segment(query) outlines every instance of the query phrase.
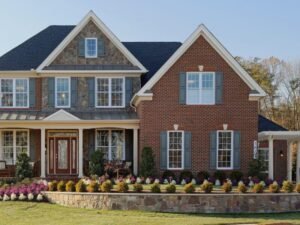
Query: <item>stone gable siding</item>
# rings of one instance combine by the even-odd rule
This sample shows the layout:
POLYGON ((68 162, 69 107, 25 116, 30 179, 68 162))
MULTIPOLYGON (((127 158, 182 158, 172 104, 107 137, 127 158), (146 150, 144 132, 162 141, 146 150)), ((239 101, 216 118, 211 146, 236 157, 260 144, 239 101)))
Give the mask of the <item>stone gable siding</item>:
POLYGON ((95 22, 90 21, 82 30, 69 44, 57 57, 52 63, 51 65, 98 65, 96 64, 103 65, 133 65, 129 61, 99 29, 94 23, 95 22), (87 37, 95 37, 104 39, 105 51, 105 55, 101 57, 95 58, 87 58, 78 56, 78 44, 80 39, 86 38, 87 37))

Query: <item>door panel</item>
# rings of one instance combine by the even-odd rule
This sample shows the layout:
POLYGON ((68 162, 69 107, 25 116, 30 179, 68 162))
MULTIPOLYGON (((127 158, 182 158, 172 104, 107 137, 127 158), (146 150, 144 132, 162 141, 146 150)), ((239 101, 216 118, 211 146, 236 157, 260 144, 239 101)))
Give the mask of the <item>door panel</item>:
POLYGON ((56 138, 56 172, 59 173, 70 173, 70 139, 68 138, 56 138))

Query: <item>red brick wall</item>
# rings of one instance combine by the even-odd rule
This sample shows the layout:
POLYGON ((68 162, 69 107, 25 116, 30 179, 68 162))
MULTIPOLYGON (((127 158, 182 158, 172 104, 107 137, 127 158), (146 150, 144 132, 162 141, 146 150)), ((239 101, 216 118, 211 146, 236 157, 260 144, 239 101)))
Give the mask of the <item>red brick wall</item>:
POLYGON ((256 101, 249 101, 248 97, 250 89, 242 80, 221 57, 208 43, 203 37, 200 37, 170 69, 166 73, 156 84, 152 90, 154 95, 152 101, 144 101, 139 104, 138 108, 138 112, 140 119, 140 134, 139 145, 141 150, 145 146, 150 146, 154 149, 156 157, 156 165, 157 171, 159 171, 160 135, 160 131, 173 130, 173 124, 179 124, 179 130, 192 131, 192 171, 197 172, 204 170, 209 170, 209 132, 223 129, 222 124, 227 123, 229 130, 236 130, 241 131, 241 170, 246 173, 248 169, 248 163, 252 159, 253 145, 253 140, 257 140, 258 113, 257 111, 258 105, 256 101), (218 71, 223 72, 224 76, 223 99, 223 104, 219 105, 199 105, 195 106, 179 104, 179 73, 186 71, 198 71, 198 65, 204 65, 204 71, 218 71))

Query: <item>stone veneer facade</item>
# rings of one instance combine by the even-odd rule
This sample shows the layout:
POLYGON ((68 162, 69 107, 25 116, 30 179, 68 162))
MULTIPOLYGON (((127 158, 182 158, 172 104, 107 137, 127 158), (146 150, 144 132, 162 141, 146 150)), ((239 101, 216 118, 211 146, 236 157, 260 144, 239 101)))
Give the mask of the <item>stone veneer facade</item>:
POLYGON ((286 194, 287 193, 277 194, 208 194, 171 194, 133 193, 77 193, 55 192, 45 192, 44 195, 49 202, 65 206, 81 208, 89 208, 107 210, 133 210, 154 211, 165 212, 188 213, 268 213, 291 212, 300 211, 300 195, 296 193, 286 194))

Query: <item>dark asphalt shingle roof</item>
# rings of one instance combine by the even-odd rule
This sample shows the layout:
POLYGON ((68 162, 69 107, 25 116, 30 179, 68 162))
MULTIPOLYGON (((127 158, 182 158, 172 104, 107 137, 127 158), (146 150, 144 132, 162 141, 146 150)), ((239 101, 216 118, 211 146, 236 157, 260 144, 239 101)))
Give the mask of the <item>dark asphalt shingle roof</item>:
MULTIPOLYGON (((0 59, 0 70, 4 71, 25 70, 36 69, 70 32, 76 26, 60 26, 54 25, 48 27, 5 54, 0 59)), ((125 46, 146 68, 149 72, 142 77, 142 84, 145 84, 151 77, 170 57, 182 44, 179 42, 122 42, 125 46)))
POLYGON ((287 131, 287 129, 268 119, 261 115, 259 115, 258 126, 258 132, 267 131, 287 131))

